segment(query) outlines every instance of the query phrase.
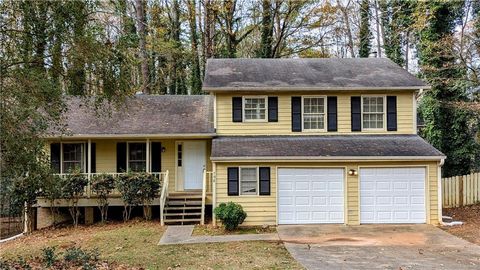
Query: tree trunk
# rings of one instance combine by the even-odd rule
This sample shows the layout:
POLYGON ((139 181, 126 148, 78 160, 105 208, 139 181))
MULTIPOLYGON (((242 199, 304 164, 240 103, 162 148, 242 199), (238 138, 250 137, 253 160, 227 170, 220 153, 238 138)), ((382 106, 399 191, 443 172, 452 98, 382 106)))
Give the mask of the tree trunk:
POLYGON ((214 35, 215 28, 214 23, 215 17, 212 5, 212 0, 205 0, 204 9, 205 15, 204 19, 205 35, 204 40, 205 38, 205 61, 210 58, 213 57, 214 35))
POLYGON ((380 31, 381 19, 379 16, 379 9, 378 2, 379 1, 375 0, 375 8, 376 24, 376 28, 377 36, 376 34, 377 46, 377 57, 381 58, 382 57, 381 40, 381 35, 382 33, 380 31))
POLYGON ((257 57, 266 58, 271 58, 272 56, 273 29, 272 7, 271 0, 262 0, 262 20, 261 39, 260 50, 257 57))
POLYGON ((198 40, 196 14, 196 5, 195 0, 189 0, 187 4, 189 18, 190 30, 190 36, 192 56, 191 67, 191 94, 201 94, 201 79, 199 58, 198 51, 198 40))
POLYGON ((348 42, 348 47, 352 58, 356 57, 355 56, 354 48, 353 37, 349 19, 348 8, 350 1, 349 1, 345 7, 341 5, 340 0, 337 0, 337 4, 339 7, 342 13, 345 26, 347 34, 348 42))
POLYGON ((136 15, 137 25, 137 29, 139 40, 139 50, 141 66, 141 75, 142 79, 141 84, 142 84, 141 89, 143 93, 148 94, 150 93, 149 86, 149 72, 148 57, 146 49, 146 27, 147 21, 146 23, 145 8, 145 4, 143 0, 135 0, 136 15))

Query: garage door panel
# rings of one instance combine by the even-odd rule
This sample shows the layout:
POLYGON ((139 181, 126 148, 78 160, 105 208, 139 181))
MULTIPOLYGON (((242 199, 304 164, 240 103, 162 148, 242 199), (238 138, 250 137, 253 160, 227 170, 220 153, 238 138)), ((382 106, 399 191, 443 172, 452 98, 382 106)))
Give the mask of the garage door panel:
POLYGON ((312 198, 312 205, 315 206, 326 206, 327 204, 327 197, 322 196, 322 197, 315 196, 313 197, 312 198))
POLYGON ((278 170, 279 194, 279 224, 300 224, 323 223, 344 223, 344 169, 312 168, 282 168, 278 170))
POLYGON ((425 168, 420 167, 402 168, 364 168, 360 170, 360 223, 426 223, 425 195, 425 168))

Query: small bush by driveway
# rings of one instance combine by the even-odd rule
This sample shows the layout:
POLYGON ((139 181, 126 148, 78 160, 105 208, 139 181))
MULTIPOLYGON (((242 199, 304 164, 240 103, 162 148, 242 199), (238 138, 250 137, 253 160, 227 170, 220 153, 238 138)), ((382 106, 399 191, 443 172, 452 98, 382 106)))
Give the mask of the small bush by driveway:
POLYGON ((287 249, 302 265, 309 269, 441 269, 480 269, 480 247, 449 234, 433 226, 427 225, 367 225, 355 226, 333 225, 316 225, 312 226, 278 226, 279 237, 284 241, 287 249))

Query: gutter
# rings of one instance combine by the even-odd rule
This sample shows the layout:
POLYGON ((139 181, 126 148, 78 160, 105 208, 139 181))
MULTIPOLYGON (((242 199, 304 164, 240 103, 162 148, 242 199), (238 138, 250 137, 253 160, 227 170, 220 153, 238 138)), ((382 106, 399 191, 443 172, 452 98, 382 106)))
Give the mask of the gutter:
POLYGON ((442 193, 443 195, 442 188, 442 180, 441 182, 442 176, 441 169, 445 162, 445 158, 447 157, 445 157, 441 159, 437 168, 437 178, 438 184, 437 182, 437 186, 438 210, 438 214, 439 224, 442 224, 443 222, 443 217, 442 219, 443 213, 443 198, 442 193))
POLYGON ((215 92, 246 91, 250 91, 279 92, 283 91, 287 92, 304 91, 369 91, 374 90, 378 91, 387 90, 420 90, 431 89, 431 86, 424 85, 422 86, 409 86, 387 87, 324 87, 308 87, 286 86, 263 86, 259 87, 253 86, 242 86, 234 87, 236 86, 218 87, 203 87, 202 90, 206 92, 215 92))
POLYGON ((171 138, 212 138, 217 135, 214 133, 179 133, 177 134, 85 134, 65 135, 57 136, 53 135, 49 136, 44 136, 43 139, 117 139, 140 138, 160 139, 171 138))
POLYGON ((446 156, 247 156, 243 157, 210 157, 211 161, 219 162, 238 161, 246 162, 251 161, 273 162, 282 161, 286 162, 313 161, 330 161, 334 162, 357 161, 410 161, 414 160, 427 161, 433 161, 444 160, 446 156))

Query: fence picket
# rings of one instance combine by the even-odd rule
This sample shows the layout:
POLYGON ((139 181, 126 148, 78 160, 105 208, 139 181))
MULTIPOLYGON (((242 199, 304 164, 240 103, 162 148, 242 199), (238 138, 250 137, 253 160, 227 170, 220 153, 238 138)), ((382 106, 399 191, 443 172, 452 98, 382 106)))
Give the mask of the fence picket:
POLYGON ((456 176, 441 179, 441 184, 442 204, 444 208, 456 207, 475 204, 480 202, 480 173, 472 173, 468 175, 456 176))

